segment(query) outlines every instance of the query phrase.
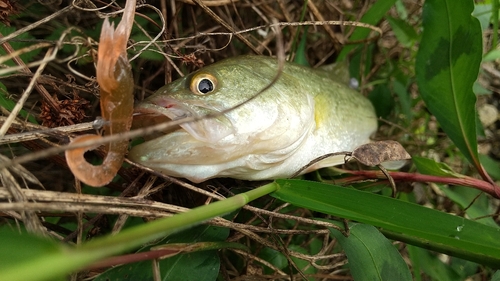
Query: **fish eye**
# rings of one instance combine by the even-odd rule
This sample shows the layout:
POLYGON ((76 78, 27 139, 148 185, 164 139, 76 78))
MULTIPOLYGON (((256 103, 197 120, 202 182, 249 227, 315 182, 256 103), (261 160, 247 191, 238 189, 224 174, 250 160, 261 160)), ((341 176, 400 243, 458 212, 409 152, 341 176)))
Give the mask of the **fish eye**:
POLYGON ((209 94, 215 90, 217 85, 217 80, 213 75, 205 73, 201 73, 196 75, 192 78, 190 85, 190 89, 194 94, 199 95, 205 95, 209 94))

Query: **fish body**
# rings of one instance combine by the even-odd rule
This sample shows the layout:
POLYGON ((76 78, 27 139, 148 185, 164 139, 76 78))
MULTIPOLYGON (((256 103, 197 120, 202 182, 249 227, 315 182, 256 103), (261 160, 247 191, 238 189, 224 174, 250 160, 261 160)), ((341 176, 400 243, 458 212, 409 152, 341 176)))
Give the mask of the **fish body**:
MULTIPOLYGON (((171 176, 186 178, 195 183, 217 177, 228 177, 247 180, 260 180, 290 177, 313 160, 328 153, 351 151, 356 147, 369 141, 369 136, 377 130, 377 119, 372 104, 364 97, 324 71, 286 63, 279 79, 267 90, 255 97, 265 86, 272 82, 278 71, 277 59, 263 56, 242 56, 224 60, 201 69, 163 87, 136 107, 137 112, 153 116, 165 116, 171 119, 187 117, 198 117, 221 112, 218 116, 181 125, 181 129, 147 141, 132 148, 128 155, 131 160, 171 176), (248 100, 245 104, 232 110, 228 110, 248 100)), ((343 155, 326 159, 306 169, 303 173, 324 167, 344 163, 343 155)))

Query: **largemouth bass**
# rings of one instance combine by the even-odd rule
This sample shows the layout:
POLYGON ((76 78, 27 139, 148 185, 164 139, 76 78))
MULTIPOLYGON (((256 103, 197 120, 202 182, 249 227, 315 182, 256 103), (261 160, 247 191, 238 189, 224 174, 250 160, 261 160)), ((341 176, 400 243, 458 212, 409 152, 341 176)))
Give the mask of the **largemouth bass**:
MULTIPOLYGON (((147 141, 132 148, 128 155, 130 159, 143 165, 172 176, 185 178, 197 183, 216 177, 227 177, 248 180, 263 180, 289 177, 315 159, 329 153, 352 150, 359 145, 369 142, 369 136, 377 130, 377 118, 370 101, 325 71, 312 69, 287 62, 279 79, 271 88, 250 100, 276 76, 278 64, 276 59, 262 56, 242 56, 224 60, 201 69, 163 87, 136 107, 139 114, 153 118, 160 116, 176 119, 222 112, 248 100, 244 105, 214 117, 181 125, 181 129, 147 141)), ((344 156, 339 156, 326 159, 306 169, 302 173, 344 163, 344 156)))

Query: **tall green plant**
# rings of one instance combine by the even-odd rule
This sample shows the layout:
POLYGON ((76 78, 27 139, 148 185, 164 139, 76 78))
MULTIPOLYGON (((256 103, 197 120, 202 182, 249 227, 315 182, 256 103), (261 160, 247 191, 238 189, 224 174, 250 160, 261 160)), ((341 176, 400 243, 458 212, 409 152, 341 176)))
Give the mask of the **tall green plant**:
POLYGON ((482 31, 478 20, 471 16, 474 8, 474 1, 464 0, 427 0, 424 5, 423 16, 423 33, 418 52, 415 65, 417 82, 421 96, 430 111, 440 123, 441 127, 469 161, 477 168, 483 178, 490 179, 481 165, 477 150, 475 96, 472 90, 473 84, 477 78, 482 57, 482 31))

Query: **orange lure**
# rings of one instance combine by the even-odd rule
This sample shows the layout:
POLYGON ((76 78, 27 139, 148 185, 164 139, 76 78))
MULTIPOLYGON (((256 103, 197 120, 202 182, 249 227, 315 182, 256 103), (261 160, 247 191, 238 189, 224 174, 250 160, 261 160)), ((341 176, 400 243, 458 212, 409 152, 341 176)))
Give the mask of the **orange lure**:
MULTIPOLYGON (((132 123, 134 101, 133 96, 133 90, 134 84, 130 65, 128 61, 126 49, 128 39, 133 25, 136 0, 128 0, 125 7, 123 17, 115 30, 106 18, 102 28, 98 50, 97 75, 97 80, 100 87, 100 98, 101 112, 106 124, 104 128, 104 135, 118 134, 129 131, 132 123)), ((107 155, 101 165, 95 166, 87 162, 84 157, 84 152, 97 148, 97 145, 69 150, 65 152, 68 165, 75 177, 86 184, 96 187, 103 186, 111 182, 123 163, 128 146, 128 139, 106 144, 107 155)), ((102 138, 98 135, 83 135, 72 140, 71 144, 102 138)))

